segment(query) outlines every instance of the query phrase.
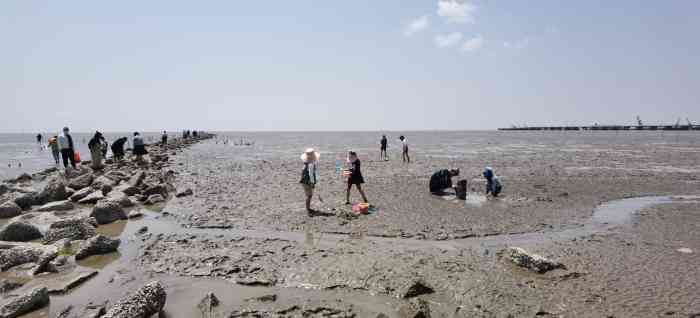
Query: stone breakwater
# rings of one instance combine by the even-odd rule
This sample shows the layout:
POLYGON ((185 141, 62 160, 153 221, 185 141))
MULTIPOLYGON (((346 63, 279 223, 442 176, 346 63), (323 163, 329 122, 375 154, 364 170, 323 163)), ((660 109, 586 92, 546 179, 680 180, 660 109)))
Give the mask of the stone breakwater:
MULTIPOLYGON (((120 240, 98 234, 100 227, 141 213, 138 209, 160 204, 173 197, 191 195, 192 189, 177 189, 172 185, 176 173, 168 168, 174 155, 193 144, 214 137, 204 133, 197 138, 171 140, 167 145, 156 144, 146 146, 149 154, 140 161, 129 155, 119 162, 109 158, 102 169, 91 169, 89 161, 83 161, 77 169, 60 170, 52 168, 33 174, 24 174, 14 179, 6 180, 0 183, 0 242, 0 291, 3 300, 0 304, 0 317, 18 317, 49 305, 49 294, 60 294, 76 287, 98 274, 94 271, 81 272, 76 270, 76 261, 92 256, 113 253, 120 247, 120 240), (51 275, 64 278, 47 279, 51 275)), ((110 317, 149 317, 162 309, 165 303, 165 291, 158 281, 143 286, 132 295, 119 301, 111 308, 95 306, 77 311, 67 308, 57 317, 97 317, 105 314, 110 317)))

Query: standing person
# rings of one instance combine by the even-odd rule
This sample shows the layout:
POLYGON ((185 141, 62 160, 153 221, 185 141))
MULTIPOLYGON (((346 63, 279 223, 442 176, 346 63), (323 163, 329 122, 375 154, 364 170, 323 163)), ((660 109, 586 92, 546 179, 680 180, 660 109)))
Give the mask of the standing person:
POLYGON ((486 195, 490 194, 494 197, 498 196, 502 190, 502 185, 499 177, 495 175, 491 167, 486 167, 483 173, 483 175, 487 181, 486 190, 486 195))
POLYGON ((166 147, 167 146, 168 136, 167 132, 165 131, 164 130, 161 139, 161 145, 162 147, 166 147))
POLYGON ((142 156, 148 153, 145 148, 145 145, 142 137, 139 132, 134 132, 133 143, 133 154, 136 155, 136 160, 138 161, 142 161, 142 156))
POLYGON ((41 150, 43 150, 43 148, 42 141, 43 137, 40 132, 39 134, 36 135, 36 139, 38 144, 39 144, 41 150))
POLYGON ((74 143, 68 127, 64 127, 62 133, 58 137, 58 142, 61 153, 61 155, 63 162, 64 168, 67 168, 69 160, 71 165, 74 169, 76 168, 75 153, 74 143))
POLYGON ((388 141, 386 135, 383 135, 381 140, 380 143, 380 160, 383 160, 388 161, 387 151, 388 141))
POLYGON ((60 155, 60 151, 58 143, 58 136, 52 136, 48 141, 48 147, 50 147, 52 152, 53 157, 55 161, 56 165, 58 165, 60 161, 59 159, 60 155))
POLYGON ((313 194, 318 177, 318 161, 320 158, 320 153, 316 151, 312 148, 308 148, 301 156, 301 159, 304 165, 300 182, 302 185, 305 193, 306 199, 305 204, 307 212, 310 217, 315 211, 311 207, 311 202, 313 194))
POLYGON ((102 134, 97 130, 94 135, 88 143, 88 147, 91 153, 91 167, 96 170, 103 168, 102 162, 103 158, 103 144, 105 140, 102 134))
POLYGON ((126 137, 122 137, 118 139, 113 143, 112 142, 111 148, 114 158, 116 161, 120 161, 124 156, 124 144, 127 142, 128 138, 126 137))
POLYGON ((404 163, 410 163, 409 149, 408 146, 407 140, 402 134, 399 139, 401 140, 402 144, 402 159, 404 163))
POLYGON ((349 151, 347 161, 351 168, 347 171, 348 179, 347 183, 346 200, 346 204, 350 206, 350 193, 352 185, 356 185, 357 188, 363 199, 363 203, 369 203, 364 192, 361 185, 365 182, 361 172, 361 163, 355 151, 349 151))

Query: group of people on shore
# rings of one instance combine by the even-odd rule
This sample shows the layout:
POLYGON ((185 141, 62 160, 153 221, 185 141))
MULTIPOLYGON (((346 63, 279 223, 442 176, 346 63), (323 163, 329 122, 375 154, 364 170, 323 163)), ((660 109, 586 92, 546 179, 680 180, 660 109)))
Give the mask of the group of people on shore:
MULTIPOLYGON (((300 183, 304 190, 306 200, 305 205, 307 212, 311 215, 316 212, 311 207, 311 203, 318 178, 320 153, 311 147, 302 152, 301 159, 304 165, 302 170, 300 183)), ((454 186, 451 179, 460 175, 460 169, 444 169, 436 172, 431 176, 429 184, 429 190, 431 194, 438 195, 444 195, 448 189, 454 190, 457 197, 461 199, 466 199, 467 187, 467 180, 461 180, 454 186)), ((368 200, 362 187, 365 181, 361 171, 361 161, 355 151, 348 151, 346 162, 346 168, 343 172, 343 175, 346 179, 346 204, 350 206, 350 195, 353 185, 356 187, 362 198, 364 203, 368 205, 368 200)), ((487 166, 482 174, 486 182, 486 195, 491 195, 496 198, 501 192, 503 187, 499 177, 495 175, 493 168, 487 166)), ((402 144, 402 159, 404 163, 410 163, 410 159, 407 139, 402 135, 399 139, 402 144)), ((380 141, 380 160, 384 161, 388 161, 387 150, 388 140, 385 134, 380 141)))

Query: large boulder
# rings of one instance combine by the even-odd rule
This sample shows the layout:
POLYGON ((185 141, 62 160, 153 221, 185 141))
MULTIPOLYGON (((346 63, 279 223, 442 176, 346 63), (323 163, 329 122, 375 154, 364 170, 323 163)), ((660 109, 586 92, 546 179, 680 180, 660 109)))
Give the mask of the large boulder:
POLYGON ((75 260, 80 260, 88 257, 94 255, 99 255, 111 253, 117 250, 120 244, 120 239, 112 239, 103 235, 98 235, 89 239, 81 244, 80 248, 77 252, 75 256, 75 260))
POLYGON ((137 187, 141 186, 146 176, 146 174, 144 171, 140 171, 135 174, 129 179, 129 185, 134 186, 132 187, 137 187))
POLYGON ((117 185, 118 181, 113 180, 105 176, 99 176, 94 180, 92 185, 90 186, 93 188, 97 190, 101 190, 108 187, 111 189, 113 187, 117 185))
POLYGON ((22 194, 15 198, 14 202, 24 210, 27 210, 31 208, 31 207, 37 200, 38 193, 31 191, 22 194))
POLYGON ((94 178, 92 174, 86 174, 81 176, 80 176, 73 179, 68 183, 68 186, 76 190, 80 190, 91 186, 94 180, 94 178))
POLYGON ((37 211, 41 212, 56 211, 68 211, 73 209, 74 207, 73 203, 72 203, 68 200, 64 200, 62 201, 57 201, 48 203, 38 208, 37 211))
POLYGON ((28 263, 33 263, 37 262, 44 253, 44 249, 29 245, 26 246, 18 245, 13 247, 5 249, 0 249, 0 271, 5 271, 15 266, 16 266, 28 263))
POLYGON ((146 318, 161 312, 166 302, 167 296, 164 287, 157 281, 149 283, 139 289, 133 294, 117 302, 102 318, 146 318))
POLYGON ((0 317, 5 318, 16 318, 46 306, 50 303, 50 299, 48 289, 45 287, 41 287, 32 290, 22 295, 12 298, 0 308, 0 317))
POLYGON ((29 182, 32 181, 32 176, 25 172, 20 175, 15 179, 13 180, 17 183, 29 182))
POLYGON ((37 204, 45 204, 49 202, 65 200, 69 197, 66 188, 65 182, 58 178, 50 181, 48 183, 42 191, 38 195, 35 202, 37 204))
POLYGON ((74 202, 78 202, 94 192, 95 190, 89 187, 87 187, 81 189, 77 191, 72 195, 71 194, 70 200, 74 202))
POLYGON ((94 208, 90 216, 95 218, 98 224, 108 224, 118 220, 123 220, 128 219, 128 215, 125 212, 122 207, 118 202, 110 201, 100 201, 94 208))
POLYGON ((46 233, 43 240, 44 244, 52 244, 62 239, 77 240, 86 240, 96 235, 96 228, 90 223, 88 219, 80 218, 73 218, 71 219, 61 220, 50 225, 49 229, 46 233))
POLYGON ((504 256, 517 266, 525 268, 538 273, 544 273, 556 269, 566 269, 565 265, 548 259, 537 254, 531 253, 519 247, 510 247, 501 252, 504 256))
POLYGON ((22 212, 22 208, 12 201, 8 201, 0 205, 0 218, 9 218, 17 216, 21 214, 22 212))
POLYGON ((135 204, 125 193, 117 191, 111 191, 107 197, 107 200, 110 201, 119 203, 122 207, 126 208, 135 206, 135 204))
POLYGON ((0 241, 22 242, 26 242, 42 238, 42 234, 40 230, 35 226, 31 224, 27 223, 23 221, 16 221, 6 225, 0 232, 0 241))
POLYGON ((96 190, 85 197, 79 200, 78 202, 82 204, 92 204, 96 203, 104 198, 104 194, 100 190, 96 190))

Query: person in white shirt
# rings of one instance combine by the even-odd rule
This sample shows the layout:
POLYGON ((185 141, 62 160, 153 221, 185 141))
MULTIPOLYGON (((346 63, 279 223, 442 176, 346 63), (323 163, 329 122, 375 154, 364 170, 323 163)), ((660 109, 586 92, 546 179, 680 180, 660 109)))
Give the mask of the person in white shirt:
POLYGON ((408 146, 407 140, 402 134, 399 139, 401 140, 402 144, 402 158, 404 163, 410 163, 409 149, 408 146))
POLYGON ((69 161, 73 169, 76 169, 76 165, 73 140, 68 127, 64 127, 62 133, 58 137, 58 142, 63 162, 64 168, 67 168, 69 161))

